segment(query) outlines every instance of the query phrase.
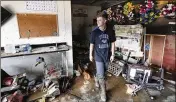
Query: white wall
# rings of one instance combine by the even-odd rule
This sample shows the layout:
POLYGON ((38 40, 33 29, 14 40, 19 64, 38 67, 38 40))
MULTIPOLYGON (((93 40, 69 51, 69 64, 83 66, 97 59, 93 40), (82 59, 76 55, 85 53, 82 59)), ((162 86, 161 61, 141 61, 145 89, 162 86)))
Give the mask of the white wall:
POLYGON ((72 72, 73 69, 73 64, 72 45, 72 33, 71 14, 71 2, 67 0, 68 1, 56 1, 57 3, 57 10, 56 12, 46 11, 37 11, 27 10, 26 7, 26 1, 1 1, 1 6, 5 8, 9 8, 14 14, 2 27, 1 25, 1 47, 3 47, 7 44, 23 44, 27 43, 34 44, 38 44, 53 43, 58 42, 56 43, 63 42, 67 42, 68 45, 71 46, 71 50, 67 51, 66 56, 67 56, 69 68, 72 69, 72 70, 69 71, 72 72), (59 36, 48 37, 32 38, 20 38, 18 26, 17 20, 16 13, 32 13, 51 14, 58 14, 58 24, 59 36))
MULTIPOLYGON (((35 44, 50 43, 59 42, 63 42, 65 39, 66 34, 65 21, 65 14, 68 14, 70 11, 68 8, 67 11, 63 11, 66 9, 62 9, 66 6, 65 2, 69 2, 70 1, 57 1, 57 5, 58 9, 57 12, 47 11, 37 11, 27 10, 26 7, 26 1, 2 1, 1 4, 2 7, 9 8, 14 14, 14 16, 4 24, 1 28, 1 46, 5 46, 5 44, 21 44, 26 43, 35 44), (27 39, 29 38, 20 38, 18 25, 17 20, 16 12, 17 13, 33 13, 50 14, 58 14, 59 36, 57 37, 47 37, 33 38, 27 39), (68 13, 63 13, 66 12, 68 13)), ((68 5, 70 3, 66 4, 68 5)), ((71 30, 70 28, 69 30, 71 30)), ((71 21, 70 22, 71 24, 71 21)))

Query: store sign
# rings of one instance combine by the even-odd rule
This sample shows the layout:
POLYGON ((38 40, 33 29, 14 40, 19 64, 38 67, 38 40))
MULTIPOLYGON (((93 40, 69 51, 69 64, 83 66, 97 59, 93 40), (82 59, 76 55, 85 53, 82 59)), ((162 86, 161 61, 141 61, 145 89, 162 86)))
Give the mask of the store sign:
POLYGON ((74 8, 73 11, 73 17, 88 17, 87 10, 88 9, 80 8, 74 8))

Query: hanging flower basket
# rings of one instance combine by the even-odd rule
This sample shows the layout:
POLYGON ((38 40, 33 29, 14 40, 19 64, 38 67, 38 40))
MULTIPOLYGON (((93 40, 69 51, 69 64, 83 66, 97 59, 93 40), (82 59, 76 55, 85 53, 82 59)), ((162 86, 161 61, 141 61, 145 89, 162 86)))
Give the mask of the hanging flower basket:
POLYGON ((129 18, 127 19, 131 21, 135 19, 134 16, 134 5, 130 2, 128 2, 124 5, 123 10, 123 14, 127 16, 129 18))
POLYGON ((164 6, 161 11, 161 13, 164 17, 168 18, 175 19, 176 13, 176 3, 170 2, 164 6))
POLYGON ((156 4, 151 0, 146 0, 144 4, 142 5, 140 5, 140 23, 144 25, 150 24, 151 23, 156 20, 159 16, 160 12, 160 10, 156 9, 156 4))
POLYGON ((122 5, 119 5, 111 7, 104 11, 108 14, 108 20, 109 22, 113 22, 115 24, 126 24, 127 21, 125 15, 123 13, 123 9, 122 5))

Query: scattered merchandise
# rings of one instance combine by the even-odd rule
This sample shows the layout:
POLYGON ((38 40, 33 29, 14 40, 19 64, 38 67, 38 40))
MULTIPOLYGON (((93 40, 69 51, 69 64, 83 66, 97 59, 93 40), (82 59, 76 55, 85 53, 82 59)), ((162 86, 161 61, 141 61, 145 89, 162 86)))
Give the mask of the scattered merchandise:
POLYGON ((122 71, 124 64, 118 60, 115 60, 115 61, 109 64, 107 72, 108 71, 110 73, 111 73, 116 76, 119 76, 122 71))
POLYGON ((108 21, 112 23, 114 26, 114 24, 116 25, 139 24, 145 25, 149 24, 153 22, 159 17, 162 15, 164 15, 164 17, 170 18, 174 19, 175 17, 176 5, 175 1, 169 1, 161 10, 157 8, 157 2, 154 0, 145 0, 145 2, 141 4, 135 4, 134 6, 133 2, 131 2, 129 1, 124 4, 123 3, 121 4, 114 5, 103 11, 104 12, 108 15, 108 21))
POLYGON ((169 18, 173 18, 174 19, 176 15, 176 2, 174 3, 175 2, 170 2, 164 6, 161 11, 162 15, 164 15, 164 17, 169 18))
POLYGON ((29 52, 29 54, 32 50, 32 48, 30 44, 23 44, 25 45, 20 45, 18 50, 17 48, 17 52, 29 52))
POLYGON ((12 95, 11 94, 8 98, 8 102, 23 102, 23 99, 24 95, 19 91, 14 92, 12 95))
POLYGON ((139 86, 135 84, 126 84, 127 88, 127 89, 126 93, 132 95, 135 89, 137 89, 139 86))
POLYGON ((5 71, 1 69, 2 74, 1 87, 1 94, 2 96, 1 101, 6 102, 24 102, 23 98, 25 97, 23 96, 27 96, 34 93, 34 92, 41 91, 42 93, 42 90, 44 94, 41 98, 43 99, 40 99, 40 97, 34 100, 38 100, 40 102, 44 102, 49 98, 53 100, 54 99, 62 93, 64 93, 70 88, 72 81, 72 77, 68 77, 66 73, 62 71, 64 66, 64 69, 68 69, 62 64, 66 64, 68 63, 63 63, 65 61, 59 61, 62 63, 53 64, 46 64, 45 59, 42 57, 38 57, 40 58, 37 58, 35 66, 36 68, 39 64, 43 63, 44 67, 43 65, 44 70, 43 77, 42 75, 39 77, 35 79, 30 81, 26 78, 26 73, 13 76, 8 75, 5 71))
POLYGON ((81 74, 82 73, 77 70, 74 70, 74 74, 75 72, 76 76, 80 76, 81 74))
POLYGON ((85 80, 89 80, 90 78, 90 73, 89 72, 90 68, 89 70, 90 62, 88 57, 83 57, 85 58, 79 58, 78 69, 78 70, 80 73, 81 74, 82 74, 85 80))
POLYGON ((107 73, 106 72, 106 76, 111 77, 112 75, 113 74, 107 73))
POLYGON ((121 52, 125 55, 128 55, 129 51, 131 51, 131 56, 136 57, 143 57, 143 52, 141 51, 141 47, 143 46, 141 46, 143 39, 143 29, 142 25, 138 24, 136 25, 114 25, 115 31, 115 33, 117 37, 115 44, 116 42, 116 47, 120 48, 121 52))
POLYGON ((55 96, 60 95, 60 91, 59 86, 58 84, 53 83, 48 87, 46 97, 54 97, 55 99, 55 96))
POLYGON ((1 70, 1 75, 2 73, 1 80, 1 101, 4 102, 23 102, 23 97, 27 95, 28 95, 28 85, 29 81, 26 77, 26 73, 20 74, 13 76, 8 75, 2 68, 1 70))
POLYGON ((131 93, 133 96, 137 94, 136 93, 142 89, 144 89, 150 97, 151 99, 155 99, 154 98, 150 93, 149 95, 148 88, 153 88, 160 91, 164 89, 163 82, 164 76, 164 72, 163 68, 160 68, 159 73, 161 75, 157 76, 154 76, 152 73, 151 67, 150 69, 149 67, 143 65, 137 64, 129 64, 127 63, 130 56, 130 52, 129 54, 124 67, 123 68, 122 75, 128 83, 133 84, 134 87, 130 88, 132 87, 128 86, 129 88, 128 93, 131 93), (137 86, 137 87, 134 85, 135 83, 137 86))
POLYGON ((111 7, 104 11, 104 12, 108 14, 108 20, 109 22, 113 22, 115 24, 124 24, 128 21, 127 20, 124 14, 123 13, 123 9, 122 5, 119 5, 111 7))
POLYGON ((127 2, 123 7, 123 14, 125 14, 128 18, 129 21, 136 22, 137 18, 134 16, 136 16, 135 11, 135 7, 132 2, 127 2))
POLYGON ((1 101, 4 102, 24 102, 25 101, 25 97, 26 95, 19 90, 16 91, 12 93, 7 94, 1 97, 1 101))
POLYGON ((15 45, 9 44, 7 44, 4 48, 5 53, 16 53, 15 45))
POLYGON ((132 13, 133 8, 134 10, 134 6, 131 2, 127 2, 124 6, 124 9, 123 7, 124 12, 123 13, 128 16, 131 11, 132 13))
POLYGON ((39 98, 39 102, 46 102, 46 98, 44 97, 43 96, 40 100, 39 98))
MULTIPOLYGON (((13 76, 8 75, 7 77, 2 77, 1 81, 2 80, 1 90, 1 94, 3 94, 10 91, 14 91, 18 89, 26 90, 27 92, 27 88, 29 80, 26 78, 26 73, 22 73, 24 74, 21 74, 13 76)), ((1 69, 1 71, 1 72, 6 73, 5 71, 2 71, 4 69, 1 69)))
POLYGON ((40 65, 38 64, 44 63, 43 69, 44 67, 44 74, 43 87, 43 91, 48 93, 44 96, 47 97, 53 97, 53 98, 59 95, 60 95, 61 92, 65 92, 69 86, 70 84, 70 78, 66 77, 67 76, 63 77, 64 76, 62 72, 62 69, 58 67, 62 67, 58 65, 60 64, 54 64, 56 65, 50 64, 46 64, 45 59, 43 57, 39 57, 36 61, 37 62, 35 66, 40 65))
POLYGON ((140 5, 140 23, 145 25, 148 24, 152 23, 154 21, 159 17, 160 11, 159 9, 156 9, 156 3, 155 5, 154 0, 146 0, 145 3, 140 5))
POLYGON ((41 90, 42 90, 43 82, 41 78, 39 77, 34 80, 31 80, 28 85, 29 90, 33 92, 35 92, 40 89, 41 90))
POLYGON ((63 93, 64 93, 71 87, 72 83, 72 78, 70 77, 63 77, 59 79, 59 87, 60 85, 59 89, 60 87, 60 92, 63 93))
POLYGON ((143 26, 139 24, 135 25, 114 25, 115 31, 116 36, 120 36, 124 37, 122 36, 126 37, 131 38, 129 37, 134 38, 141 38, 143 30, 143 26))
POLYGON ((89 80, 90 78, 90 74, 85 71, 84 70, 83 75, 85 80, 89 80))

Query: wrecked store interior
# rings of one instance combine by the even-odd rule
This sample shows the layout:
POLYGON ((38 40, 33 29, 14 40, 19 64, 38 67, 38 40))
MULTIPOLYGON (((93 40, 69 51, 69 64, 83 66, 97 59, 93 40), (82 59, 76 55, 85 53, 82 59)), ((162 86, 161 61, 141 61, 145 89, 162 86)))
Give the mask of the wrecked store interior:
MULTIPOLYGON (((1 102, 106 102, 175 102, 175 77, 176 73, 175 60, 175 45, 176 33, 175 29, 176 2, 173 0, 103 0, 75 0, 43 1, 1 1, 1 85, 1 102), (113 60, 109 62, 105 72, 104 83, 101 82, 96 75, 98 65, 96 61, 92 61, 90 57, 91 47, 92 41, 91 36, 98 24, 97 15, 102 13, 106 14, 107 18, 106 23, 109 28, 113 29, 115 38, 114 45, 114 51, 113 60), (105 91, 106 100, 102 100, 103 87, 105 91), (99 83, 99 87, 97 87, 97 80, 99 83)), ((104 44, 107 41, 102 40, 104 44)))

